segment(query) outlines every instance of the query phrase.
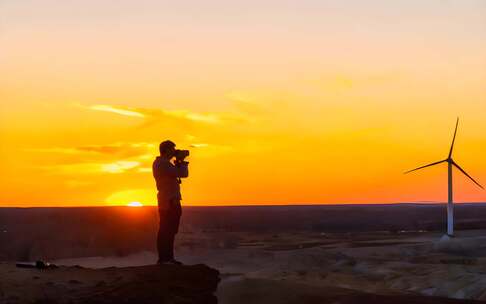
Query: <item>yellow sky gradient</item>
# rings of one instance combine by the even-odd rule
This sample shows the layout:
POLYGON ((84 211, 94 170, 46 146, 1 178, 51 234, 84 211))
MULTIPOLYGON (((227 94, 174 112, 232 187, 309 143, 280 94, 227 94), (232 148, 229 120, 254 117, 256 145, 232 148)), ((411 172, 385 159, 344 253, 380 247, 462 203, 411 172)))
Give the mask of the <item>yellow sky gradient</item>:
MULTIPOLYGON (((183 205, 378 203, 425 201, 444 201, 446 197, 446 165, 440 166, 404 176, 403 171, 447 157, 456 116, 461 117, 454 159, 482 184, 486 184, 486 36, 486 3, 482 1, 384 1, 282 1, 209 2, 183 1, 177 4, 154 1, 72 1, 68 3, 53 1, 7 1, 0 2, 0 206, 50 206, 125 205, 131 202, 156 204, 155 186, 150 169, 160 141, 171 138, 181 148, 191 149, 190 178, 183 182, 183 205)), ((486 201, 486 193, 455 172, 455 200, 460 201, 486 201)))

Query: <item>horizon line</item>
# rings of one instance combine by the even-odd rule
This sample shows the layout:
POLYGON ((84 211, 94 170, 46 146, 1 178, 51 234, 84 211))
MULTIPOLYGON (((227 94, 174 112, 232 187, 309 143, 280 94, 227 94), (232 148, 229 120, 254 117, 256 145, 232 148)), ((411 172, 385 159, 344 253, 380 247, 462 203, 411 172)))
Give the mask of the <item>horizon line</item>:
MULTIPOLYGON (((209 204, 190 204, 186 205, 182 204, 182 207, 290 207, 323 206, 340 206, 383 205, 434 205, 447 204, 447 201, 411 201, 409 202, 393 202, 361 203, 300 203, 278 204, 237 204, 231 205, 209 204)), ((48 204, 44 205, 38 205, 24 206, 12 205, 0 206, 0 208, 32 209, 35 208, 92 208, 115 207, 125 207, 136 208, 126 204, 124 205, 60 205, 53 205, 48 204)), ((486 204, 486 201, 478 201, 472 202, 464 201, 462 202, 455 202, 455 204, 486 204)), ((157 204, 148 204, 137 207, 157 207, 157 204)))

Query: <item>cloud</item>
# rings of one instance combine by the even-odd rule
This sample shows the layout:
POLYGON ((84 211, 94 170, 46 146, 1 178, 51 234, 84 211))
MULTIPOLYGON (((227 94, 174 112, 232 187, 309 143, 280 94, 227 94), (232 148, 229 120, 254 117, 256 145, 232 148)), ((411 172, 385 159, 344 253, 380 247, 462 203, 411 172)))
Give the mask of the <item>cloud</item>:
POLYGON ((208 113, 199 113, 182 110, 178 110, 180 111, 163 111, 164 114, 177 118, 185 119, 197 122, 201 122, 213 124, 216 124, 221 122, 221 118, 216 114, 208 113))
POLYGON ((127 107, 116 107, 109 105, 93 105, 86 108, 97 111, 101 111, 115 113, 121 115, 135 117, 144 117, 146 116, 135 109, 134 109, 127 107))
POLYGON ((107 145, 89 145, 76 147, 75 149, 80 152, 88 152, 102 154, 114 155, 128 157, 143 156, 155 149, 156 145, 153 143, 140 142, 142 143, 118 143, 107 145))
POLYGON ((25 149, 24 151, 30 152, 47 153, 51 153, 70 154, 76 154, 80 152, 75 148, 69 148, 55 147, 53 148, 33 148, 25 149))
POLYGON ((75 147, 62 147, 27 149, 31 151, 38 153, 57 154, 64 154, 61 164, 57 163, 50 165, 43 166, 40 168, 54 174, 90 174, 111 173, 116 174, 128 172, 145 172, 139 167, 144 166, 152 160, 157 149, 156 143, 140 142, 131 143, 123 142, 105 145, 87 145, 75 147))
POLYGON ((228 145, 222 145, 202 143, 194 143, 190 145, 190 147, 196 149, 190 154, 197 158, 210 158, 219 156, 234 152, 234 148, 228 145))
POLYGON ((194 143, 190 145, 190 147, 197 148, 204 148, 209 146, 209 144, 205 143, 194 143))
POLYGON ((86 163, 64 164, 60 165, 44 166, 40 168, 43 169, 54 174, 78 175, 83 174, 98 174, 103 173, 118 174, 123 173, 134 170, 142 164, 137 161, 129 161, 123 160, 107 163, 86 163))
POLYGON ((254 123, 256 114, 260 113, 257 105, 250 103, 241 101, 239 106, 234 111, 222 112, 197 112, 184 109, 172 110, 149 108, 139 108, 115 105, 100 104, 88 106, 75 105, 88 110, 113 113, 118 115, 142 119, 143 123, 140 127, 144 128, 162 123, 166 124, 171 121, 177 123, 178 125, 190 123, 191 124, 215 125, 228 124, 254 123))
POLYGON ((83 106, 83 108, 95 111, 98 111, 114 113, 119 115, 143 118, 150 120, 166 118, 172 118, 185 120, 194 122, 198 122, 210 124, 219 124, 222 120, 220 115, 216 113, 207 113, 195 112, 187 110, 165 110, 159 109, 137 108, 122 106, 98 104, 100 105, 83 106))
POLYGON ((237 91, 232 91, 228 93, 227 92, 226 96, 238 110, 238 111, 249 115, 254 118, 256 116, 264 115, 268 113, 268 109, 262 106, 263 101, 258 102, 259 98, 253 94, 249 92, 237 91))
POLYGON ((137 157, 144 158, 148 154, 149 154, 156 149, 156 143, 150 143, 144 142, 132 143, 120 142, 112 144, 104 145, 87 145, 75 147, 61 147, 43 148, 25 149, 28 151, 42 153, 66 154, 70 155, 83 154, 92 154, 107 155, 122 157, 124 158, 129 157, 137 157))
POLYGON ((113 173, 122 173, 139 166, 140 164, 139 162, 133 161, 115 161, 117 162, 106 164, 102 164, 100 168, 102 172, 113 173))

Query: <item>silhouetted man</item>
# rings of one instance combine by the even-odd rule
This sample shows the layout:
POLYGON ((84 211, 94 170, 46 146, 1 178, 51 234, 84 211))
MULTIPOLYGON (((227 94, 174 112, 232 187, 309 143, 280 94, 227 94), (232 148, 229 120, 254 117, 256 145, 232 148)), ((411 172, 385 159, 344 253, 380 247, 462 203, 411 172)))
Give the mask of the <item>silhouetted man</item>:
POLYGON ((180 179, 188 177, 188 162, 184 161, 189 152, 175 149, 176 145, 171 141, 164 141, 159 145, 160 156, 157 157, 153 163, 153 175, 156 181, 158 193, 157 195, 160 220, 159 230, 157 240, 157 245, 159 258, 157 263, 160 264, 164 263, 181 264, 180 262, 174 259, 174 240, 175 236, 178 231, 180 219, 182 211, 181 206, 180 179), (175 158, 174 162, 171 161, 175 158))

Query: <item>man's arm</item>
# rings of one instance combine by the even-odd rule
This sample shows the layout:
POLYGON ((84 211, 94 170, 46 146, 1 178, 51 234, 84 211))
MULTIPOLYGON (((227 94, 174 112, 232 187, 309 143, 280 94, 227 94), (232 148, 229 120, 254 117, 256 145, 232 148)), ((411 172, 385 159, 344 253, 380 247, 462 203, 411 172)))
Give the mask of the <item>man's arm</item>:
POLYGON ((176 163, 175 167, 179 169, 179 171, 180 175, 177 177, 183 178, 187 178, 189 174, 188 171, 188 166, 189 162, 185 161, 176 161, 176 163))
POLYGON ((162 172, 163 170, 162 174, 177 178, 184 178, 188 177, 188 163, 187 161, 183 161, 181 162, 177 161, 175 165, 169 163, 161 167, 162 172))

